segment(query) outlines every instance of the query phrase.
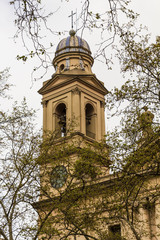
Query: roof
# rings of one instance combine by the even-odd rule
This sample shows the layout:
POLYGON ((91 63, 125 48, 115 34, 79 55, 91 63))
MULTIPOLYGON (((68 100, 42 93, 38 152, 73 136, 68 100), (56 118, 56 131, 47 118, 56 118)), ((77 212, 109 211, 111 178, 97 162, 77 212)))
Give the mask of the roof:
POLYGON ((91 51, 89 46, 87 42, 83 39, 81 37, 77 36, 74 30, 71 30, 69 33, 71 34, 66 38, 62 39, 58 44, 56 50, 55 56, 57 56, 64 53, 73 52, 81 52, 85 53, 89 55, 91 55, 91 51))

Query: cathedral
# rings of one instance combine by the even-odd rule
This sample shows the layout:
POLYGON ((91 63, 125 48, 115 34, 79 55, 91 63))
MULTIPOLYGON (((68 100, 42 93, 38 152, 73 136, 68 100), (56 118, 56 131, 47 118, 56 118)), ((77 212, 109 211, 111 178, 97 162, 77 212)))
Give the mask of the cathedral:
MULTIPOLYGON (((85 240, 120 240, 124 239, 133 240, 156 240, 160 239, 160 202, 158 193, 160 179, 158 175, 152 174, 146 176, 147 169, 144 167, 143 171, 133 171, 133 178, 128 178, 121 173, 113 175, 110 170, 111 159, 110 158, 110 148, 105 141, 105 96, 108 92, 103 83, 96 76, 92 71, 93 60, 90 48, 87 42, 76 34, 73 28, 69 33, 68 37, 63 39, 58 43, 53 61, 55 72, 50 80, 45 81, 42 87, 38 92, 42 95, 44 143, 42 150, 41 157, 39 158, 41 191, 39 201, 34 204, 39 216, 38 226, 39 240, 47 239, 62 240, 62 239, 85 240)), ((143 143, 140 149, 144 149, 145 154, 152 149, 159 147, 159 140, 153 137, 150 144, 143 143)), ((140 155, 141 150, 138 150, 136 157, 140 155)), ((153 157, 159 157, 156 153, 153 157)), ((134 162, 132 166, 134 169, 134 162)))

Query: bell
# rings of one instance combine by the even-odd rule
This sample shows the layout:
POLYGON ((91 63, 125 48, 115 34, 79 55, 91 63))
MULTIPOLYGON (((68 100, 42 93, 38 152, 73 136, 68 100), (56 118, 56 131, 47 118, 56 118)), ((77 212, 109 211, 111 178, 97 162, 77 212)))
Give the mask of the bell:
POLYGON ((86 117, 86 122, 89 126, 91 123, 91 117, 86 117))
POLYGON ((63 115, 59 117, 60 121, 59 119, 59 125, 64 126, 66 125, 66 115, 63 115))

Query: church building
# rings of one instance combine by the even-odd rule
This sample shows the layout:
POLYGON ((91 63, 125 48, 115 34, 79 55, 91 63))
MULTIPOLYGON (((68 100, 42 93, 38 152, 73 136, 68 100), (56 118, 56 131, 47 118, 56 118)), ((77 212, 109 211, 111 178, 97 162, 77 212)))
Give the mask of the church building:
POLYGON ((73 28, 69 33, 68 37, 63 39, 58 43, 53 61, 55 72, 50 80, 45 81, 42 87, 38 92, 42 95, 43 115, 44 144, 40 161, 41 195, 39 201, 34 205, 39 215, 39 220, 38 224, 40 236, 40 240, 46 239, 57 240, 67 239, 80 240, 114 240, 118 239, 139 240, 156 240, 160 239, 160 204, 159 195, 156 196, 156 188, 160 187, 159 183, 159 179, 152 175, 148 179, 152 186, 152 191, 148 193, 148 186, 146 182, 145 189, 137 198, 139 182, 144 181, 142 177, 144 172, 132 179, 132 182, 127 181, 122 175, 113 176, 109 170, 110 163, 109 148, 105 142, 105 96, 108 92, 103 83, 96 76, 92 71, 93 60, 90 48, 87 42, 76 34, 73 28), (131 186, 128 190, 132 196, 127 203, 127 186, 131 186), (125 180, 127 185, 123 190, 121 187, 125 180), (135 183, 136 188, 132 188, 135 183), (150 197, 154 194, 155 198, 150 197))

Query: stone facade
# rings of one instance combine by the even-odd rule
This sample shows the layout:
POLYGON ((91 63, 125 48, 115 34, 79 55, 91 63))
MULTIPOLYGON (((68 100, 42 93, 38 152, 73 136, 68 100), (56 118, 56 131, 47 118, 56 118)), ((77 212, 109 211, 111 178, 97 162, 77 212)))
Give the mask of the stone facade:
MULTIPOLYGON (((56 183, 54 181, 56 168, 59 175, 61 174, 65 180, 65 168, 69 167, 72 175, 72 170, 74 165, 80 154, 82 154, 81 149, 89 144, 93 145, 92 149, 97 155, 97 150, 94 146, 94 143, 99 143, 104 139, 105 133, 105 120, 104 111, 105 101, 104 97, 108 92, 104 85, 92 72, 93 59, 88 45, 86 41, 76 36, 73 30, 69 37, 62 40, 58 45, 53 64, 55 68, 55 73, 50 80, 44 82, 43 87, 38 91, 42 95, 43 113, 43 124, 44 136, 48 131, 55 133, 55 146, 57 146, 57 151, 55 154, 62 149, 66 149, 64 144, 69 144, 70 148, 74 143, 74 149, 65 155, 59 157, 59 166, 57 169, 49 159, 45 164, 41 164, 41 184, 46 186, 45 190, 51 198, 49 199, 43 195, 39 202, 35 204, 35 208, 39 211, 42 220, 50 211, 51 219, 61 219, 54 222, 53 229, 57 228, 60 231, 66 232, 66 236, 69 230, 67 228, 62 228, 61 222, 64 221, 64 215, 57 209, 67 201, 75 201, 76 189, 81 188, 83 184, 79 181, 72 182, 74 188, 71 189, 74 194, 68 193, 67 198, 59 202, 59 198, 63 195, 63 191, 65 191, 66 185, 61 186, 62 182, 56 183), (58 188, 55 184, 60 184, 58 188)), ((132 197, 132 202, 128 208, 128 219, 129 219, 133 213, 135 222, 131 222, 125 217, 123 217, 125 210, 117 209, 121 201, 126 201, 126 196, 123 197, 124 193, 121 188, 121 183, 124 179, 120 172, 115 176, 109 173, 109 162, 108 165, 108 171, 102 171, 102 176, 96 180, 86 182, 88 197, 78 202, 79 206, 74 206, 75 209, 80 208, 82 214, 84 206, 88 210, 88 214, 93 214, 92 208, 99 207, 101 202, 104 207, 100 213, 97 212, 97 226, 101 229, 101 233, 107 234, 111 233, 113 239, 116 234, 131 240, 156 240, 160 239, 160 206, 159 195, 155 196, 160 186, 160 179, 158 175, 151 174, 145 180, 145 189, 139 191, 139 196, 133 204, 134 199, 132 197), (114 187, 116 181, 116 190, 112 191, 114 187), (132 209, 133 205, 135 209, 132 209)), ((67 239, 92 239, 79 235, 74 232, 73 237, 71 233, 67 239)), ((95 227, 93 236, 97 239, 112 239, 104 236, 98 237, 98 232, 95 227)), ((52 236, 48 239, 62 239, 58 233, 53 231, 52 236)), ((138 173, 141 179, 146 174, 145 169, 138 173)), ((154 145, 157 140, 153 140, 151 144, 144 147, 148 148, 152 148, 152 144, 154 145)), ((46 234, 42 235, 41 239, 47 239, 46 234)), ((108 152, 108 146, 103 152, 108 152)), ((88 237, 91 230, 88 230, 88 237)), ((142 148, 143 143, 139 146, 142 148)))

